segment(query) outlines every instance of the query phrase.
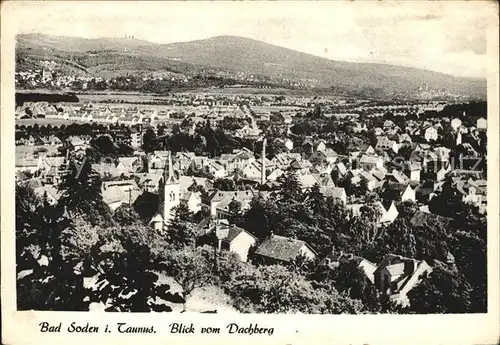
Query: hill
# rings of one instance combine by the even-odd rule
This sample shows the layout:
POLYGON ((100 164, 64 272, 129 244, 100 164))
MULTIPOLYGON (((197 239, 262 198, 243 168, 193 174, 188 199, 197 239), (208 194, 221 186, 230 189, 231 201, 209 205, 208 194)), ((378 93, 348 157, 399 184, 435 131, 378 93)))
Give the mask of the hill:
POLYGON ((484 96, 486 92, 486 80, 459 78, 440 73, 412 68, 380 64, 358 63, 335 61, 250 39, 236 36, 220 36, 202 40, 165 44, 157 44, 141 40, 125 38, 111 38, 91 39, 49 36, 38 34, 18 35, 17 48, 20 55, 54 57, 75 63, 92 73, 99 73, 104 70, 120 70, 148 71, 160 69, 183 73, 208 69, 236 74, 258 75, 281 80, 295 80, 318 87, 331 87, 356 92, 365 88, 377 94, 405 94, 425 84, 430 88, 439 90, 444 89, 449 92, 475 96, 484 96))

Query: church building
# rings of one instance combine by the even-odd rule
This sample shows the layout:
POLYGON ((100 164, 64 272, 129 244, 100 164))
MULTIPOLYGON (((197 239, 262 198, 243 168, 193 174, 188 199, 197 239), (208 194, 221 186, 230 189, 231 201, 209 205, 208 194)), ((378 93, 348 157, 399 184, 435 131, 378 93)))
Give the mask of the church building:
POLYGON ((156 229, 160 230, 164 229, 175 216, 175 208, 179 206, 180 202, 180 184, 174 173, 172 161, 171 152, 169 152, 168 159, 168 163, 165 167, 162 179, 160 182, 159 195, 159 205, 158 212, 151 220, 149 224, 156 229))

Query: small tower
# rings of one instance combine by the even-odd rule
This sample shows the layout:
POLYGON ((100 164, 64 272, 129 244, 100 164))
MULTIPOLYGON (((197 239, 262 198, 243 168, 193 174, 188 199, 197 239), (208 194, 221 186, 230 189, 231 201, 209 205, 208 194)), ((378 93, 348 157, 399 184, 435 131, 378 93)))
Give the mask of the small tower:
POLYGON ((168 157, 168 163, 165 167, 163 177, 163 181, 162 185, 163 193, 160 194, 160 205, 159 212, 163 212, 162 213, 163 220, 166 225, 174 216, 174 208, 179 206, 180 200, 180 185, 174 173, 172 163, 171 152, 169 152, 168 157))

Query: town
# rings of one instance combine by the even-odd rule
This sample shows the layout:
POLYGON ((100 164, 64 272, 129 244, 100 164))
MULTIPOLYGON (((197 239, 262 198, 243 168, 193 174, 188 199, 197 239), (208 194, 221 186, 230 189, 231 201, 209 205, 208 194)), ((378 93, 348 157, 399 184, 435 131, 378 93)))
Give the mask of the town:
MULTIPOLYGON (((58 229, 70 237, 62 260, 81 273, 91 259, 86 256, 98 247, 104 252, 102 260, 111 260, 120 235, 104 247, 98 238, 110 236, 120 228, 124 236, 137 237, 152 251, 171 259, 164 277, 173 292, 157 296, 164 302, 140 307, 161 310, 202 310, 193 300, 210 309, 249 312, 367 313, 394 312, 433 313, 485 311, 486 301, 486 248, 487 126, 485 101, 456 103, 443 100, 378 100, 318 95, 273 94, 272 89, 253 93, 241 88, 229 93, 217 90, 185 91, 160 96, 117 94, 103 95, 79 94, 80 102, 24 102, 16 107, 16 216, 26 244, 38 229, 58 229), (455 297, 439 302, 436 296, 451 289, 455 297), (215 289, 220 297, 218 301, 205 302, 215 289)), ((85 303, 111 310, 129 310, 126 301, 142 295, 140 281, 151 268, 131 251, 128 258, 141 273, 114 272, 106 274, 109 291, 102 293, 103 267, 87 277, 78 272, 75 284, 92 291, 85 303), (117 292, 111 289, 112 277, 123 273, 132 284, 117 292)), ((58 256, 49 247, 26 245, 22 254, 26 267, 18 263, 18 284, 25 284, 36 273, 32 266, 45 268, 58 256)), ((28 297, 22 297, 27 309, 33 308, 28 297)))

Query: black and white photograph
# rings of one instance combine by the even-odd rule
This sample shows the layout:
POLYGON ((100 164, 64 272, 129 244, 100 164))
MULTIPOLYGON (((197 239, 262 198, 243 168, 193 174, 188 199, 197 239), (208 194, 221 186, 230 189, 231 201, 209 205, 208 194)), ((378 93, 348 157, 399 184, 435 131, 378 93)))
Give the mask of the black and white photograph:
MULTIPOLYGON (((15 154, 1 157, 15 168, 15 202, 10 201, 15 212, 15 307, 17 311, 41 311, 197 314, 336 314, 487 314, 492 305, 488 298, 488 224, 493 215, 487 191, 491 178, 498 180, 498 156, 488 156, 492 137, 498 135, 498 114, 489 114, 487 35, 489 18, 499 7, 490 2, 464 14, 467 4, 366 2, 258 3, 259 10, 251 11, 248 3, 214 2, 159 2, 107 4, 112 11, 99 11, 98 3, 54 2, 24 4, 31 12, 15 33, 15 109, 1 116, 15 119, 15 154)), ((37 331, 55 332, 58 326, 46 322, 37 331)), ((119 333, 138 331, 123 324, 119 333)))

